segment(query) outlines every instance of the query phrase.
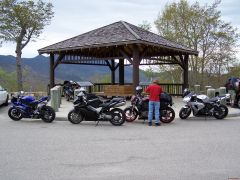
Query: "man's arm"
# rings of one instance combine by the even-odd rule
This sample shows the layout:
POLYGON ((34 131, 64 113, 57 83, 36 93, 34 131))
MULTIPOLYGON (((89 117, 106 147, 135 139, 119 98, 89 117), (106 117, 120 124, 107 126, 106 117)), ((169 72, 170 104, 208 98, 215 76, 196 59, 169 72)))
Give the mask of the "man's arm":
POLYGON ((145 89, 145 93, 149 94, 150 89, 149 86, 145 89))

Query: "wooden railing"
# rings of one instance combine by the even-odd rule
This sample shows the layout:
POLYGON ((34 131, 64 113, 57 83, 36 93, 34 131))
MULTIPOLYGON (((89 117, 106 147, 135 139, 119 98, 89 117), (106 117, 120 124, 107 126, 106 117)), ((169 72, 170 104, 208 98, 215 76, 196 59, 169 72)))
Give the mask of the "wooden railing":
MULTIPOLYGON (((166 92, 172 95, 173 96, 182 96, 183 90, 183 84, 169 84, 165 83, 163 84, 159 84, 164 90, 166 92)), ((110 83, 94 83, 94 86, 91 87, 87 87, 88 92, 95 92, 97 93, 104 92, 104 86, 107 85, 113 85, 110 83)), ((141 86, 143 87, 144 91, 148 85, 146 84, 141 84, 141 86)), ((132 83, 125 83, 125 85, 132 85, 132 83)), ((118 85, 118 83, 115 83, 115 85, 118 85)))
MULTIPOLYGON (((166 92, 174 96, 182 96, 183 88, 183 84, 159 84, 164 90, 166 92)), ((104 85, 113 85, 110 83, 95 83, 93 87, 89 88, 89 91, 92 92, 103 92, 104 90, 104 85)), ((145 88, 149 85, 145 84, 140 86, 144 87, 143 88, 145 91, 145 88)), ((125 83, 125 85, 132 85, 132 83, 125 83)), ((117 83, 116 84, 117 86, 117 83)))

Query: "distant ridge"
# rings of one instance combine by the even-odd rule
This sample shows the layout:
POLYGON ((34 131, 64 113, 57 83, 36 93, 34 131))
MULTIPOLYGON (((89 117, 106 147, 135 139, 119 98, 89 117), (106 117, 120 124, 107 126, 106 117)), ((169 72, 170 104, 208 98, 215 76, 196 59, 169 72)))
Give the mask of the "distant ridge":
MULTIPOLYGON (((86 81, 89 81, 95 75, 110 75, 111 73, 109 68, 108 67, 89 65, 71 65, 61 64, 55 69, 56 78, 62 80, 86 81)), ((47 80, 49 79, 49 58, 41 55, 40 55, 33 58, 22 58, 22 62, 23 68, 25 68, 29 70, 33 73, 47 80)), ((4 70, 8 72, 16 71, 16 61, 14 56, 8 55, 0 55, 0 67, 4 70)), ((127 82, 131 82, 132 80, 132 68, 128 66, 126 67, 125 68, 125 81, 127 82)), ((143 72, 140 72, 140 77, 142 81, 145 81, 146 79, 143 72)), ((116 71, 116 82, 118 79, 118 71, 116 71)))

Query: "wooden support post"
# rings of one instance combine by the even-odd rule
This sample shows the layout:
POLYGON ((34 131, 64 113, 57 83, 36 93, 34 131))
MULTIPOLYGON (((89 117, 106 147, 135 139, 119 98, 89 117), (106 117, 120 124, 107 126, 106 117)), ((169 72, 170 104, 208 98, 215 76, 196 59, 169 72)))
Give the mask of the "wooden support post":
POLYGON ((139 50, 137 46, 134 46, 133 49, 133 65, 132 63, 133 67, 133 92, 135 92, 135 88, 139 85, 139 65, 141 60, 140 58, 140 54, 139 50))
POLYGON ((50 55, 50 89, 54 87, 55 85, 55 80, 54 65, 54 55, 52 52, 50 55))
POLYGON ((119 59, 119 85, 124 85, 124 59, 119 59))
POLYGON ((185 55, 184 57, 183 68, 184 72, 183 73, 183 89, 188 88, 189 87, 188 80, 188 63, 189 55, 185 55))
POLYGON ((111 60, 111 83, 114 84, 115 84, 115 60, 111 60))

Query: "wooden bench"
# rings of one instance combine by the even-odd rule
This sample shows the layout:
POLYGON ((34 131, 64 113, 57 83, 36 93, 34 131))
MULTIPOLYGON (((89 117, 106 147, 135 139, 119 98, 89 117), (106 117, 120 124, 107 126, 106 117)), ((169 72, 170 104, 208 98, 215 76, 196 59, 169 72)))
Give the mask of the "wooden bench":
POLYGON ((121 96, 128 97, 133 95, 134 94, 133 91, 132 85, 104 85, 103 88, 103 92, 92 92, 95 94, 101 96, 121 96))

